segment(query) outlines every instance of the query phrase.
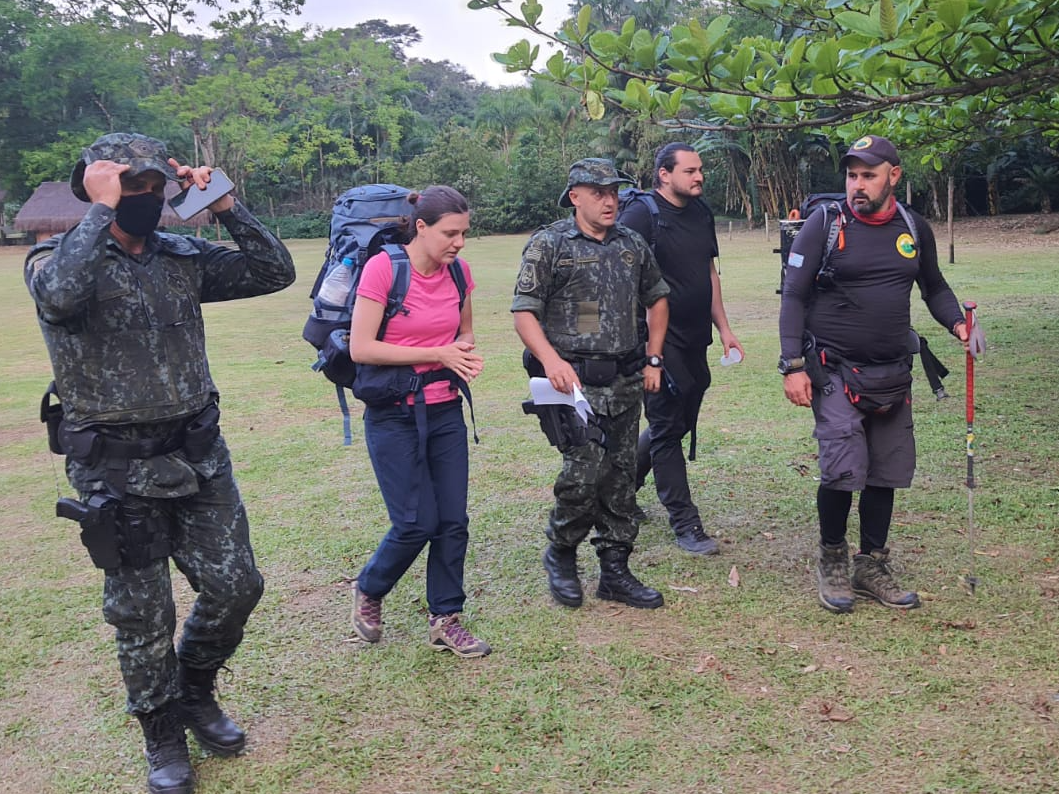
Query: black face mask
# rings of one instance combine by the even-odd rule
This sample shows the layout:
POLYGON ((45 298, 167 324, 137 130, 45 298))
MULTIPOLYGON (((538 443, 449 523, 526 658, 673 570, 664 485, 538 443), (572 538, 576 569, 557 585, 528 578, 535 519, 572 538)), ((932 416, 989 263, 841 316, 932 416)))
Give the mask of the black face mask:
POLYGON ((118 203, 115 221, 118 227, 126 233, 134 237, 145 237, 155 230, 158 225, 164 204, 164 200, 151 193, 141 193, 128 196, 123 196, 118 203))

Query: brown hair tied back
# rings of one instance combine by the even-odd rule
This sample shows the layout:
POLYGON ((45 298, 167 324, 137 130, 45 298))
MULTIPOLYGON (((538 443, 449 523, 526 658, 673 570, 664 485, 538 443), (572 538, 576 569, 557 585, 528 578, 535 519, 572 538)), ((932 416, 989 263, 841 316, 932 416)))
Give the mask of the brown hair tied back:
POLYGON ((671 172, 676 168, 677 152, 687 152, 696 153, 696 150, 691 146, 682 142, 671 142, 659 148, 656 152, 654 166, 653 180, 652 185, 656 188, 661 187, 661 181, 658 172, 661 169, 671 172))
POLYGON ((407 198, 413 209, 408 221, 407 232, 412 240, 416 235, 416 221, 422 219, 427 226, 433 226, 445 215, 454 213, 459 214, 469 213, 469 207, 466 199, 460 192, 449 186, 443 185, 435 185, 418 192, 414 191, 410 193, 407 198))

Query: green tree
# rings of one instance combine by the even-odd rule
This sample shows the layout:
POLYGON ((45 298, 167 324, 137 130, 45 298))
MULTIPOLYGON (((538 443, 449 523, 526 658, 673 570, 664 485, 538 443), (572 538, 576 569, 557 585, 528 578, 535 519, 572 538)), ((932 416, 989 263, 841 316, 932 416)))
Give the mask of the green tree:
MULTIPOLYGON (((735 0, 730 4, 771 19, 780 35, 732 37, 732 15, 719 13, 705 26, 693 16, 663 32, 647 29, 630 16, 618 31, 605 29, 607 20, 594 20, 593 7, 587 4, 554 36, 538 27, 542 4, 527 0, 516 13, 498 0, 470 0, 469 7, 493 10, 540 36, 562 45, 541 69, 536 62, 540 50, 524 40, 496 57, 512 71, 523 71, 579 89, 591 117, 601 117, 607 102, 655 120, 688 115, 684 123, 705 130, 843 130, 843 125, 873 123, 914 131, 966 129, 976 120, 1026 118, 1048 135, 1057 135, 1054 94, 1059 81, 1059 5, 1018 0, 946 0, 898 3, 893 0, 735 0)), ((936 152, 939 160, 959 144, 936 152)))

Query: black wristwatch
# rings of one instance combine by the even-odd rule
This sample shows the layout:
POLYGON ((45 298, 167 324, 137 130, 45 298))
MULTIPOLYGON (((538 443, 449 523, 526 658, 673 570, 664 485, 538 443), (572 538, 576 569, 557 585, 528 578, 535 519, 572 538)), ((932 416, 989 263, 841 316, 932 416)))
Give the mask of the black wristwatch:
POLYGON ((785 375, 793 373, 803 371, 805 367, 805 361, 804 357, 798 357, 790 359, 786 359, 781 357, 778 363, 778 370, 780 374, 785 375))
POLYGON ((659 368, 663 367, 663 357, 656 355, 649 355, 647 358, 647 365, 652 367, 659 368))

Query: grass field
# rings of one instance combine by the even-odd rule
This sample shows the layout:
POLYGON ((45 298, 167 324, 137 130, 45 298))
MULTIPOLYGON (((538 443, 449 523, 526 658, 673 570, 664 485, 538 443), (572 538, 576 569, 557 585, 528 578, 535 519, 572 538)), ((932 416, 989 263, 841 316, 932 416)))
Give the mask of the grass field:
MULTIPOLYGON (((527 391, 508 307, 523 236, 472 240, 465 252, 476 276, 475 327, 487 369, 473 387, 480 445, 472 446, 467 621, 496 651, 486 659, 466 661, 427 648, 422 560, 385 602, 385 640, 370 648, 351 642, 349 581, 387 526, 356 418, 353 446, 344 448, 333 391, 308 369, 313 354, 299 336, 324 241, 292 241, 300 281, 282 294, 206 308, 212 370, 222 392, 223 429, 233 453, 267 590, 221 688, 222 703, 250 733, 248 753, 225 761, 193 753, 201 794, 488 792, 844 793, 1053 792, 1059 779, 1059 574, 1057 529, 1059 416, 1055 389, 1059 343, 1059 240, 966 224, 957 228, 957 263, 944 268, 960 299, 976 299, 991 348, 977 368, 976 595, 958 586, 970 566, 962 353, 915 300, 915 322, 950 369, 948 400, 935 401, 917 367, 915 415, 920 456, 914 487, 898 494, 892 543, 902 582, 922 593, 923 609, 904 613, 861 602, 852 616, 833 616, 817 606, 811 567, 815 546, 815 453, 810 414, 787 404, 775 369, 778 259, 762 231, 722 235, 722 276, 729 317, 748 354, 740 366, 718 368, 699 423, 699 460, 689 465, 693 488, 710 532, 722 539, 722 556, 703 561, 677 549, 654 494, 640 493, 649 515, 631 563, 642 579, 664 592, 666 608, 643 612, 589 597, 579 611, 557 607, 548 597, 539 556, 558 456, 518 405, 527 391)), ((49 456, 37 409, 50 369, 20 268, 25 248, 0 250, 0 791, 33 794, 143 791, 145 772, 138 725, 127 715, 111 635, 100 614, 101 573, 92 568, 72 523, 52 517, 56 494, 70 495, 59 460, 49 456)), ((586 591, 594 593, 597 565, 582 553, 586 591)), ((177 576, 181 613, 194 595, 177 576)))

